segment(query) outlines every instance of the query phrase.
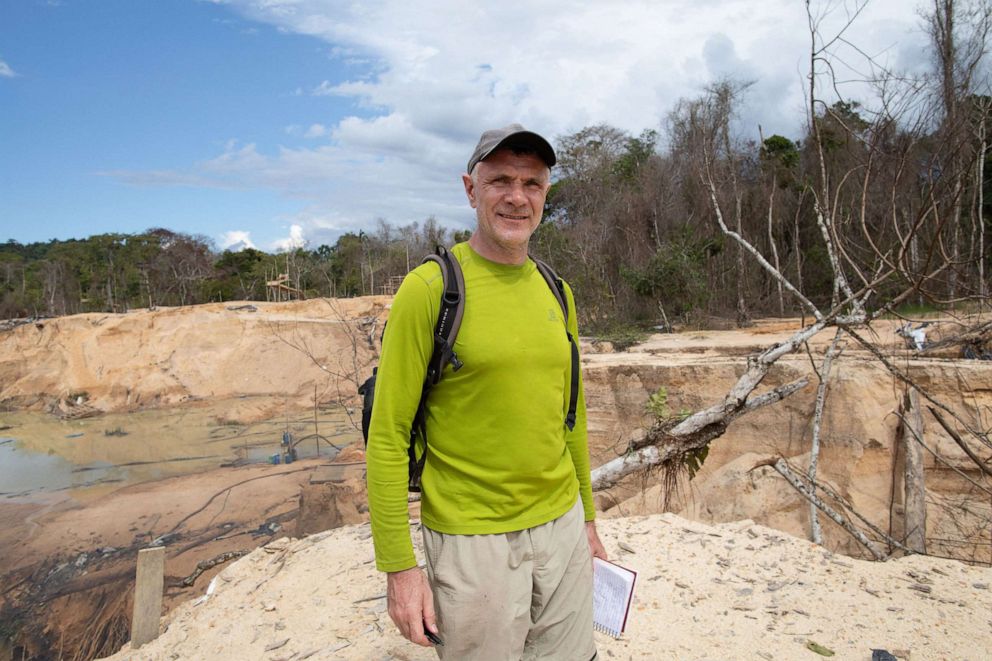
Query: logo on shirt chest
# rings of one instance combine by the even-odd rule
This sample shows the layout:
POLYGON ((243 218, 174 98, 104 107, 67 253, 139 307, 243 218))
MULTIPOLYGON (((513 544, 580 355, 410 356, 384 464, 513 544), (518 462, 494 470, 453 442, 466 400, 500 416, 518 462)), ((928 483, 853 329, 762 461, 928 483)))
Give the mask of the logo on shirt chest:
POLYGON ((548 308, 547 311, 548 317, 548 321, 552 321, 554 322, 558 321, 558 316, 556 312, 553 308, 548 308))

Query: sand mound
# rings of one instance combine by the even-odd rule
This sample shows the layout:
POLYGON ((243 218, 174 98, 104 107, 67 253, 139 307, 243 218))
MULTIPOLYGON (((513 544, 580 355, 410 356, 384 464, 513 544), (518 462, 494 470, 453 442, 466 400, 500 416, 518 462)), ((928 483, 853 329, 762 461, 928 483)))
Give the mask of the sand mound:
MULTIPOLYGON (((810 643, 830 649, 841 659, 870 659, 872 647, 913 659, 986 659, 992 652, 992 569, 971 567, 952 561, 916 556, 879 564, 854 560, 748 521, 709 527, 666 514, 601 521, 601 535, 614 560, 639 572, 635 601, 625 635, 620 641, 596 633, 601 658, 660 659, 816 659, 810 643)), ((232 659, 435 659, 434 652, 408 644, 396 632, 385 609, 385 580, 374 568, 369 526, 360 524, 295 540, 283 538, 259 549, 223 570, 213 581, 209 596, 183 605, 164 620, 162 637, 134 652, 128 646, 111 658, 123 660, 232 659)))

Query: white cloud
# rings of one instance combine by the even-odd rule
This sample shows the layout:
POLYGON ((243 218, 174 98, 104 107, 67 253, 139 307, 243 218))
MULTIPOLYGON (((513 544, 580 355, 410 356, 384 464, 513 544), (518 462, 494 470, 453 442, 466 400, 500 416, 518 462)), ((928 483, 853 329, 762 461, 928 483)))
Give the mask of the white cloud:
MULTIPOLYGON (((514 3, 465 3, 460 0, 372 0, 355 4, 320 0, 230 0, 225 4, 247 19, 273 26, 282 32, 315 36, 328 44, 331 58, 364 64, 348 80, 317 80, 292 94, 334 97, 352 103, 355 113, 332 123, 293 125, 290 135, 326 138, 316 147, 259 150, 255 144, 230 143, 220 154, 183 172, 116 173, 132 183, 166 183, 270 189, 301 203, 300 212, 285 220, 315 241, 329 234, 372 226, 378 216, 401 225, 434 215, 449 225, 471 224, 473 216, 464 200, 459 177, 481 130, 517 121, 554 139, 595 123, 608 123, 636 134, 646 128, 658 128, 680 97, 695 97, 716 80, 730 75, 752 81, 739 114, 743 136, 757 140, 759 123, 767 136, 776 132, 796 139, 802 133, 809 31, 803 3, 792 0, 618 0, 614 2, 536 1, 528 5, 525 21, 514 3)), ((893 68, 919 68, 919 53, 925 49, 918 18, 904 0, 872 0, 846 37, 893 68)), ((823 3, 836 11, 818 18, 822 34, 829 37, 845 20, 844 0, 823 3)), ((843 88, 844 95, 864 99, 867 87, 851 82, 843 88)), ((838 58, 854 62, 854 52, 838 43, 838 58)))
POLYGON ((324 125, 319 123, 314 123, 308 127, 304 127, 298 124, 286 125, 283 130, 287 134, 296 137, 301 137, 311 139, 325 137, 331 133, 331 129, 324 125))
POLYGON ((14 70, 4 61, 0 59, 0 77, 11 78, 17 76, 14 70))
POLYGON ((336 87, 326 80, 325 80, 311 90, 311 95, 316 96, 330 96, 338 94, 336 87))
POLYGON ((272 245, 273 249, 278 252, 283 252, 306 246, 308 242, 304 237, 304 230, 302 226, 298 224, 291 224, 290 229, 289 236, 275 241, 272 245))
POLYGON ((220 240, 220 245, 223 250, 228 250, 235 252, 250 248, 256 248, 250 237, 250 232, 241 230, 232 230, 224 233, 220 240))
POLYGON ((304 138, 315 138, 322 137, 328 134, 328 129, 324 125, 315 123, 310 126, 304 134, 304 138))

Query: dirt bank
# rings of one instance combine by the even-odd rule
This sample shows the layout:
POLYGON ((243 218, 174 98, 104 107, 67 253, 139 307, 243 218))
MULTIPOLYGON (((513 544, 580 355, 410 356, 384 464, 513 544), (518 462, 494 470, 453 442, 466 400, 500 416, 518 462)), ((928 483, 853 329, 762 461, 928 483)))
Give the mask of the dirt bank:
MULTIPOLYGON (((67 411, 80 402, 104 412, 151 406, 166 406, 201 398, 226 399, 242 395, 290 398, 294 409, 312 407, 315 385, 321 402, 338 398, 337 385, 351 376, 350 370, 369 361, 369 338, 378 338, 388 297, 367 297, 354 299, 318 300, 289 303, 230 303, 134 311, 124 314, 83 314, 47 320, 0 333, 0 403, 7 408, 40 408, 67 411)), ((345 398, 351 396, 354 385, 343 386, 345 398)))
MULTIPOLYGON (((747 356, 786 338, 799 327, 798 319, 762 323, 747 331, 713 331, 657 336, 623 354, 595 354, 583 356, 593 465, 604 463, 623 451, 628 440, 653 421, 646 408, 650 395, 664 391, 671 417, 712 405, 728 391, 745 369, 747 356)), ((668 508, 687 518, 715 523, 747 519, 802 537, 810 536, 809 503, 768 466, 759 467, 770 458, 784 457, 803 472, 808 468, 817 377, 809 356, 799 353, 780 358, 757 392, 805 377, 811 384, 785 400, 736 420, 711 446, 704 464, 691 483, 684 482, 668 508)), ((902 517, 898 412, 905 386, 871 355, 853 342, 845 343, 831 373, 821 431, 818 476, 879 528, 900 538, 902 517)), ((924 457, 924 474, 928 493, 927 532, 930 553, 986 562, 992 561, 992 500, 973 483, 987 484, 984 474, 925 409, 923 434, 928 450, 924 457)), ((987 412, 992 409, 992 362, 921 357, 905 349, 891 322, 872 327, 880 347, 920 386, 978 429, 988 428, 987 412)), ((613 517, 665 511, 658 476, 639 477, 597 496, 598 505, 613 517)), ((822 516, 825 544, 831 549, 858 557, 867 552, 844 530, 822 516)), ((821 333, 811 343, 812 356, 821 356, 833 334, 821 333)))
MULTIPOLYGON (((296 534, 301 490, 328 460, 310 459, 283 466, 259 465, 213 470, 119 489, 85 504, 67 498, 45 504, 0 504, 0 574, 4 588, 0 600, 0 616, 7 628, 17 628, 19 644, 26 647, 26 658, 58 658, 61 649, 80 654, 82 659, 112 652, 128 639, 131 591, 137 551, 158 539, 167 545, 165 602, 168 609, 202 593, 211 577, 232 557, 249 552, 261 544, 288 533, 296 534), (222 562, 197 574, 198 564, 218 559, 222 562)), ((340 455, 345 462, 354 454, 340 455)))

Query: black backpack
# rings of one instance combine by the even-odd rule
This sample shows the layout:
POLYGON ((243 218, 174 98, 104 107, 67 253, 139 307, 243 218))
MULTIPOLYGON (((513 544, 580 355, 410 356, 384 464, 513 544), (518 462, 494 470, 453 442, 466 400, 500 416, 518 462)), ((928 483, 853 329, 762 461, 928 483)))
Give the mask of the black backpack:
MULTIPOLYGON (((426 460, 427 437, 426 430, 426 403, 429 392, 440 380, 445 367, 450 363, 454 372, 463 367, 453 348, 464 312, 465 283, 459 263, 444 247, 438 246, 435 253, 426 256, 422 263, 432 261, 438 264, 442 272, 443 291, 439 313, 435 328, 433 352, 429 361, 420 399, 412 424, 408 449, 409 462, 408 479, 408 491, 420 493, 420 480, 426 460), (415 440, 418 436, 423 440, 425 451, 418 459, 415 449, 415 440)), ((568 319, 567 301, 563 282, 551 267, 542 261, 534 259, 535 263, 562 309, 565 323, 565 331, 571 347, 571 369, 569 406, 564 423, 570 432, 574 428, 578 393, 579 367, 579 354, 576 340, 567 329, 568 319)), ((363 396, 362 431, 367 448, 377 372, 377 366, 369 378, 359 387, 358 393, 363 396)))

